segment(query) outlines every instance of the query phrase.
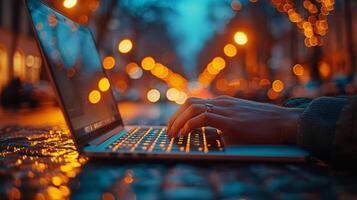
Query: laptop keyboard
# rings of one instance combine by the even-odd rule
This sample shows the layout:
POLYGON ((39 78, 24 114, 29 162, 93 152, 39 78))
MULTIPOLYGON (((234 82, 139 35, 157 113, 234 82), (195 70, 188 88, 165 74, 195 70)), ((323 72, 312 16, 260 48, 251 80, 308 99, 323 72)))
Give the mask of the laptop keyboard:
POLYGON ((180 136, 173 138, 169 138, 166 133, 166 128, 142 127, 138 127, 129 131, 108 146, 112 151, 125 152, 187 152, 185 153, 194 152, 200 152, 207 153, 213 151, 224 151, 224 147, 223 142, 220 136, 220 132, 213 130, 204 128, 193 131, 186 136, 180 136))

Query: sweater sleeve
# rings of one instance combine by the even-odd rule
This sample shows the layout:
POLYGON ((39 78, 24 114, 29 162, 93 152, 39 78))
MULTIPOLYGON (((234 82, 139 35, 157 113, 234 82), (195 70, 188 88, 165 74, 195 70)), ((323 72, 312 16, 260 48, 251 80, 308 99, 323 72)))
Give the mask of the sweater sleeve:
POLYGON ((344 167, 347 166, 354 168, 357 164, 357 96, 353 96, 349 98, 348 103, 344 107, 341 112, 340 118, 337 123, 335 137, 333 143, 333 150, 331 160, 335 165, 340 165, 344 167), (354 165, 351 164, 354 163, 354 165))
POLYGON ((302 147, 310 152, 312 156, 315 156, 323 160, 330 161, 334 154, 335 138, 337 123, 344 107, 347 104, 348 100, 347 98, 329 97, 321 97, 311 101, 306 107, 300 118, 298 130, 297 143, 302 147))

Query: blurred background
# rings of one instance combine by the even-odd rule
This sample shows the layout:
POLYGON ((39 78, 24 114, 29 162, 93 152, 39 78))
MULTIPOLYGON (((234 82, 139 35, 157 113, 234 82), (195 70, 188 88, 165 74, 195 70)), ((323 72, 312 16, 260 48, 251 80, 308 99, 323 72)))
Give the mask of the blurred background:
MULTIPOLYGON (((189 0, 61 0, 47 0, 46 2, 72 19, 89 27, 93 32, 102 60, 102 66, 107 72, 117 101, 156 104, 168 103, 178 105, 184 103, 188 97, 194 96, 207 98, 224 95, 267 102, 280 103, 289 98, 296 97, 315 97, 323 95, 333 95, 354 94, 357 89, 356 65, 357 45, 357 25, 357 1, 348 0, 189 0)), ((42 58, 39 52, 23 2, 19 0, 0 0, 0 88, 2 107, 16 109, 23 107, 41 107, 47 105, 57 105, 42 58)), ((49 23, 57 23, 53 19, 49 16, 49 23)))

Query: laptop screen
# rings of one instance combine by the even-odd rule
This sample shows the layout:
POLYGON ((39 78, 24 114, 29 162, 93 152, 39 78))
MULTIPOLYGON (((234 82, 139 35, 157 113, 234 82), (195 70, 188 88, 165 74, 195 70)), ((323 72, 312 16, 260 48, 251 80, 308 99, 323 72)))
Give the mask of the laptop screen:
POLYGON ((91 33, 89 29, 74 22, 45 5, 37 0, 26 1, 32 20, 37 37, 56 86, 64 108, 74 133, 75 137, 79 140, 89 136, 96 131, 108 125, 119 121, 121 124, 121 119, 111 92, 110 83, 102 68, 100 59, 91 33))

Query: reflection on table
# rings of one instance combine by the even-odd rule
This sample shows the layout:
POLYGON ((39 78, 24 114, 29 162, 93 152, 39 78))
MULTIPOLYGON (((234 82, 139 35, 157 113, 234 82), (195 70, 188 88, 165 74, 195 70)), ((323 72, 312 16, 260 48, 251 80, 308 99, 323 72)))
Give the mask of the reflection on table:
MULTIPOLYGON (((59 108, 47 108, 24 114, 13 114, 13 119, 4 122, 18 125, 7 125, 3 123, 0 132, 0 183, 0 199, 64 199, 68 198, 77 199, 199 199, 260 198, 317 198, 321 199, 338 198, 351 198, 356 194, 355 185, 356 187, 355 176, 345 172, 337 173, 326 166, 313 163, 296 164, 288 163, 224 163, 220 162, 210 163, 187 163, 181 162, 113 160, 95 160, 79 155, 75 148, 68 129, 63 125, 40 125, 40 122, 53 122, 63 124, 59 108), (32 123, 37 126, 28 126, 32 123)), ((124 103, 119 106, 126 122, 150 123, 150 119, 157 121, 165 122, 175 108, 166 105, 152 106, 124 103)), ((5 118, 2 111, 1 118, 5 118)))

